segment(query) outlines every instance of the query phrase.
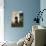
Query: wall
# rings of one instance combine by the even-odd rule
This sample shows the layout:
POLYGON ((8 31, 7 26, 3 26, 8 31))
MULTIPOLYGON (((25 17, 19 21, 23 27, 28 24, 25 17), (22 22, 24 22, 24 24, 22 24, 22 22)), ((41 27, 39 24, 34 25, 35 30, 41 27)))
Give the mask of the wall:
POLYGON ((5 4, 4 13, 4 39, 8 41, 17 41, 21 38, 25 36, 30 30, 31 32, 32 24, 34 22, 32 22, 34 18, 35 16, 36 18, 36 14, 34 14, 40 10, 40 0, 5 0, 4 6, 5 4), (11 26, 11 14, 13 10, 19 10, 17 11, 22 10, 24 14, 24 27, 20 28, 15 28, 17 27, 13 28, 11 26))

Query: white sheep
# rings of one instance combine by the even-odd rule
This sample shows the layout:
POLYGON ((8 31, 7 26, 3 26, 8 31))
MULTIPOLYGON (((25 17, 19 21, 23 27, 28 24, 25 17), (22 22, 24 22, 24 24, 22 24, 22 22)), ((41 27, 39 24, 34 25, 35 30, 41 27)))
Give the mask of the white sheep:
POLYGON ((32 44, 33 38, 31 33, 29 32, 26 36, 24 43, 24 45, 22 46, 30 46, 32 44))

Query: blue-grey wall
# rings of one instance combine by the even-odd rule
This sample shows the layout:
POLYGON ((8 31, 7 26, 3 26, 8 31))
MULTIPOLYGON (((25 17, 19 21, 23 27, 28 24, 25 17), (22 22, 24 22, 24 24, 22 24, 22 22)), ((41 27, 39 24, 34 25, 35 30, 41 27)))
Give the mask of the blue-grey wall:
POLYGON ((4 34, 5 38, 4 36, 5 40, 10 41, 17 41, 21 38, 25 36, 29 31, 31 31, 32 26, 34 17, 36 17, 36 14, 35 13, 39 11, 40 7, 40 0, 6 0, 4 4, 5 5, 4 14, 4 34), (23 11, 24 15, 24 27, 20 28, 15 28, 17 27, 13 28, 11 26, 11 14, 13 10, 18 10, 19 12, 19 10, 23 11))

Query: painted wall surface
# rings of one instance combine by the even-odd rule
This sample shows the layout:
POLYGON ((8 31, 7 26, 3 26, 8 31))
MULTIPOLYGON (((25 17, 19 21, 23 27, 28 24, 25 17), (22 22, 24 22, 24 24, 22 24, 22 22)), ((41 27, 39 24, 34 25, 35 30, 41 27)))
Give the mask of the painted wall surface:
POLYGON ((36 17, 38 15, 34 14, 39 11, 40 7, 40 0, 5 0, 4 6, 5 4, 4 15, 4 39, 8 41, 17 41, 21 38, 22 38, 30 31, 31 31, 32 26, 32 22, 35 16, 36 17), (19 12, 19 10, 23 11, 24 15, 24 27, 20 28, 15 28, 17 27, 13 28, 11 26, 11 14, 13 10, 18 10, 19 12))

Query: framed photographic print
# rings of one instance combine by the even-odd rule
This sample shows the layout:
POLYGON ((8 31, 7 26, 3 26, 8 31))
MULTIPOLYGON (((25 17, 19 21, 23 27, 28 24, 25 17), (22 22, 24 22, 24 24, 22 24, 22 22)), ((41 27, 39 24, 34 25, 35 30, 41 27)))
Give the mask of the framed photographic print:
POLYGON ((24 20, 23 16, 23 12, 21 11, 13 11, 12 14, 11 23, 11 27, 23 27, 23 18, 24 20))

